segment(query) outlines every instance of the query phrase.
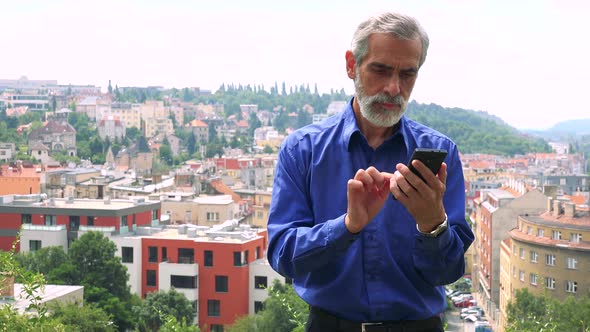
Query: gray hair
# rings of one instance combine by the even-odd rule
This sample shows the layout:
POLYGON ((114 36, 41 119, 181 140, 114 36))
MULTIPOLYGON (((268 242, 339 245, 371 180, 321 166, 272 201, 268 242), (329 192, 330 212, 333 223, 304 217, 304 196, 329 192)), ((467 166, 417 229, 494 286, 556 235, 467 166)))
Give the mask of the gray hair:
POLYGON ((427 34, 415 18, 401 14, 389 12, 370 17, 359 25, 353 36, 351 47, 357 67, 361 64, 368 51, 368 41, 371 34, 378 33, 388 33, 399 39, 406 40, 414 40, 419 39, 422 47, 419 68, 425 61, 429 44, 429 39, 427 34))

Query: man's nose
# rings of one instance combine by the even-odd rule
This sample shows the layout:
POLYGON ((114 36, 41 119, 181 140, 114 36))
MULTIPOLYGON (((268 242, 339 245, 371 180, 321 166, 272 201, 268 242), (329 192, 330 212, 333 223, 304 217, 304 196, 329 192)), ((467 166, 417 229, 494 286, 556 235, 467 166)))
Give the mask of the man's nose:
POLYGON ((384 88, 384 92, 388 94, 388 95, 395 96, 399 94, 400 92, 400 83, 399 76, 394 74, 389 77, 386 83, 384 88))

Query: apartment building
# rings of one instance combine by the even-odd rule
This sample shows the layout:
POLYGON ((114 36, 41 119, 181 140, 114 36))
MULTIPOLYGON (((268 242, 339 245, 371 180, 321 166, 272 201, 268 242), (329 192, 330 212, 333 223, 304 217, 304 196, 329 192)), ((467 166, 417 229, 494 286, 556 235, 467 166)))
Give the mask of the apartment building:
POLYGON ((18 251, 32 251, 49 246, 60 246, 67 250, 69 244, 77 238, 80 232, 97 231, 124 234, 131 232, 139 226, 159 225, 161 203, 148 201, 144 199, 126 200, 102 200, 49 198, 43 194, 36 195, 8 195, 0 196, 0 250, 9 250, 16 239, 17 233, 21 232, 20 242, 17 246, 18 251))
POLYGON ((101 121, 99 121, 97 126, 99 137, 104 141, 107 137, 113 143, 116 139, 120 140, 124 138, 126 134, 126 127, 124 121, 118 117, 113 115, 104 117, 101 121))
POLYGON ((239 225, 236 220, 229 220, 212 227, 189 225, 172 225, 157 227, 138 228, 134 235, 115 236, 111 238, 116 244, 123 263, 129 269, 131 290, 144 298, 148 293, 172 288, 182 293, 193 303, 197 319, 195 323, 207 331, 222 331, 243 315, 252 314, 261 309, 263 301, 267 298, 267 288, 276 278, 284 283, 285 279, 272 270, 266 261, 265 254, 268 241, 266 229, 253 229, 246 225, 239 225))
POLYGON ((8 161, 10 160, 15 156, 16 152, 16 147, 14 143, 4 142, 0 142, 0 161, 8 161))
POLYGON ((81 183, 90 179, 101 175, 101 171, 99 169, 91 168, 78 168, 74 169, 62 169, 46 171, 45 174, 45 181, 42 185, 42 192, 47 194, 50 197, 60 198, 69 197, 78 197, 77 192, 77 186, 81 183))
POLYGON ((512 265, 511 281, 514 289, 527 287, 532 293, 540 294, 548 291, 552 297, 562 300, 571 295, 579 298, 588 294, 590 290, 590 280, 587 275, 590 268, 590 243, 586 239, 590 239, 590 214, 587 209, 577 212, 575 204, 565 200, 549 198, 548 203, 548 211, 541 215, 518 216, 518 227, 509 232, 512 244, 512 256, 510 257, 512 265))
POLYGON ((481 197, 475 201, 476 215, 473 225, 476 238, 476 246, 473 261, 477 265, 473 266, 472 275, 475 291, 479 293, 483 299, 486 312, 495 313, 499 302, 500 256, 500 242, 508 236, 508 232, 516 226, 517 215, 541 213, 545 210, 547 197, 540 191, 535 189, 523 194, 505 186, 504 189, 493 189, 483 191, 481 197))
POLYGON ((37 171, 36 167, 23 167, 22 164, 17 163, 13 166, 5 164, 0 166, 0 195, 13 194, 36 194, 40 193, 41 181, 41 174, 37 171))
POLYGON ((28 143, 30 147, 37 143, 45 145, 51 153, 56 152, 64 153, 69 156, 76 156, 77 151, 76 140, 76 131, 68 122, 60 122, 51 120, 45 123, 42 127, 32 130, 28 137, 28 143))
POLYGON ((577 206, 569 200, 560 198, 548 198, 545 212, 538 214, 518 215, 516 227, 508 233, 508 237, 503 243, 504 249, 502 267, 500 310, 502 319, 500 325, 502 332, 506 319, 506 305, 513 297, 516 290, 526 288, 532 293, 538 295, 544 294, 562 301, 571 296, 579 298, 586 296, 590 291, 590 280, 588 276, 590 268, 590 212, 587 205, 577 206))

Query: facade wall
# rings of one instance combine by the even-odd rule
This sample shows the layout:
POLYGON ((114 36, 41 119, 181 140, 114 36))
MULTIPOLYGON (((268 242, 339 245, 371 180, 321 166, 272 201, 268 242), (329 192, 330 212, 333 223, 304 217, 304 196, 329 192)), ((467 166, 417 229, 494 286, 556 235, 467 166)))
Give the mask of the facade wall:
POLYGON ((253 212, 252 225, 259 227, 266 228, 267 224, 271 198, 272 197, 270 192, 256 192, 254 198, 253 212))
POLYGON ((200 326, 223 325, 227 328, 239 317, 250 313, 249 301, 250 297, 250 270, 252 261, 263 257, 267 243, 267 233, 263 231, 262 236, 249 241, 239 243, 204 241, 196 240, 192 238, 168 239, 147 237, 143 238, 141 251, 142 255, 141 261, 142 265, 141 271, 142 279, 141 295, 145 297, 147 293, 166 289, 171 287, 170 275, 197 275, 198 285, 196 290, 188 288, 184 289, 174 288, 184 293, 191 299, 198 299, 198 321, 200 326), (179 260, 178 248, 194 249, 194 261, 179 260), (220 307, 219 316, 209 316, 208 305, 209 300, 219 300, 220 307), (234 266, 234 252, 244 253, 248 252, 245 265, 234 266), (227 276, 227 291, 216 290, 216 276, 227 276), (146 286, 148 269, 156 272, 156 286, 146 286), (205 250, 213 252, 213 266, 204 266, 205 250), (149 259, 149 247, 156 247, 157 256, 151 263, 149 259), (166 260, 162 256, 162 250, 165 246, 167 255, 166 260))
POLYGON ((55 226, 48 226, 28 225, 22 228, 20 240, 21 244, 20 248, 20 252, 27 252, 31 251, 31 241, 39 241, 41 245, 39 249, 54 246, 58 246, 63 248, 67 253, 68 246, 67 231, 65 225, 55 226))
POLYGON ((250 295, 249 304, 249 314, 253 316, 256 312, 256 302, 263 303, 268 297, 268 288, 273 285, 275 280, 279 280, 281 283, 285 283, 285 278, 272 269, 266 258, 262 258, 250 267, 249 284, 250 295), (261 286, 255 284, 257 277, 265 277, 267 282, 267 288, 259 287, 261 286))
POLYGON ((579 298, 590 292, 590 280, 588 276, 590 269, 590 246, 587 240, 577 243, 569 241, 570 233, 580 234, 582 239, 590 239, 590 230, 572 225, 555 223, 541 224, 528 221, 526 217, 520 217, 518 229, 511 232, 512 238, 512 251, 511 262, 514 269, 511 281, 514 289, 527 288, 534 294, 539 295, 546 293, 562 301, 571 295, 579 298), (567 282, 576 282, 577 292, 567 292, 567 282), (563 240, 552 240, 553 231, 561 232, 563 240), (554 280, 554 288, 547 287, 545 278, 550 278, 554 280), (575 266, 568 266, 568 261, 576 260, 575 266), (536 275, 536 284, 531 283, 532 275, 536 275), (538 236, 539 229, 543 231, 543 236, 538 236), (521 271, 524 275, 524 280, 521 280, 521 271), (536 261, 531 258, 536 254, 536 261), (554 263, 548 263, 549 259, 554 263))
POLYGON ((122 247, 129 247, 133 249, 132 262, 127 262, 123 261, 122 264, 127 267, 127 269, 129 276, 128 284, 129 284, 131 292, 135 294, 141 294, 142 281, 142 252, 141 250, 142 246, 141 242, 141 238, 135 237, 114 237, 110 239, 112 239, 115 243, 117 247, 117 257, 123 257, 122 252, 122 247))
POLYGON ((40 177, 32 177, 10 176, 0 176, 0 195, 17 194, 36 194, 40 193, 40 177))

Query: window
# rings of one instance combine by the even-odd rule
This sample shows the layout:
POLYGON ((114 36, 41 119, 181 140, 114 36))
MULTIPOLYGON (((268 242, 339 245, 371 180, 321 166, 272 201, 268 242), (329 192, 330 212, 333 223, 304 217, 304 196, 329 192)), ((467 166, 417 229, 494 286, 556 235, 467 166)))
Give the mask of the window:
POLYGON ((575 281, 566 281, 566 292, 571 293, 576 293, 577 291, 577 282, 575 281))
POLYGON ((556 260, 555 255, 551 254, 547 254, 546 257, 546 265, 550 266, 554 266, 556 260))
POLYGON ((548 289, 555 289, 555 279, 550 277, 545 277, 545 287, 548 289))
POLYGON ((57 225, 56 220, 56 216, 54 215, 45 215, 45 225, 48 226, 53 226, 57 225))
POLYGON ((156 286, 156 271, 154 270, 147 270, 146 273, 146 285, 149 286, 156 286))
POLYGON ((127 216, 121 216, 120 228, 121 227, 128 227, 127 220, 127 216))
POLYGON ((257 211, 257 217, 258 219, 262 219, 263 217, 263 212, 261 211, 257 211))
POLYGON ((133 247, 122 247, 122 262, 125 263, 133 263, 133 247))
POLYGON ((536 286, 537 284, 537 274, 531 273, 530 276, 530 282, 531 284, 536 286))
POLYGON ((208 312, 208 316, 212 317, 216 317, 220 316, 220 301, 218 300, 208 300, 208 306, 207 304, 208 312))
POLYGON ((257 312, 264 310, 264 303, 261 301, 255 301, 254 303, 254 307, 255 313, 259 313, 257 312))
POLYGON ((248 261, 248 250, 247 250, 243 252, 234 252, 234 266, 242 266, 247 265, 248 261))
POLYGON ((187 264, 194 264, 194 249, 190 248, 179 248, 178 251, 178 263, 187 264))
POLYGON ((265 276, 255 276, 254 282, 255 284, 255 288, 258 289, 266 289, 267 287, 267 277, 265 276))
POLYGON ((513 278, 516 278, 516 267, 514 266, 512 266, 512 272, 513 278))
POLYGON ((259 246, 256 247, 255 255, 255 259, 260 259, 261 257, 261 247, 259 246))
POLYGON ((540 228, 538 228, 537 231, 537 237, 544 237, 544 229, 540 228))
POLYGON ((172 287, 177 288, 194 289, 198 288, 198 281, 197 276, 189 276, 171 275, 170 278, 170 283, 172 287))
POLYGON ((577 243, 581 242, 582 240, 582 234, 578 233, 571 233, 570 236, 570 242, 577 243))
POLYGON ((524 281, 525 277, 525 272, 521 270, 519 272, 519 277, 520 281, 524 281))
POLYGON ((92 216, 88 216, 87 219, 87 226, 94 226, 94 217, 92 216))
POLYGON ((525 252, 524 248, 520 248, 520 257, 521 259, 525 259, 525 252))
POLYGON ((572 257, 567 257, 567 269, 577 269, 577 264, 578 262, 576 258, 572 257))
POLYGON ((30 214, 22 214, 21 217, 21 224, 31 224, 32 222, 32 218, 30 214))
POLYGON ((213 251, 207 250, 205 250, 204 253, 204 266, 208 267, 212 267, 213 265, 213 251))
POLYGON ((211 326, 211 330, 209 331, 214 332, 224 332, 224 328, 223 325, 213 324, 211 326))
POLYGON ((29 243, 29 250, 32 252, 36 251, 42 248, 41 244, 41 240, 30 240, 29 243))
POLYGON ((552 239, 555 240, 561 240, 561 232, 559 231, 554 231, 556 230, 552 231, 552 239))
POLYGON ((533 230, 531 226, 527 226, 527 233, 528 235, 532 235, 533 234, 533 230))
POLYGON ((161 257, 162 261, 166 261, 168 260, 167 253, 167 247, 162 247, 161 250, 161 257))
POLYGON ((228 277, 226 276, 215 276, 215 291, 218 292, 228 292, 228 277))
POLYGON ((219 213, 217 212, 207 212, 206 214, 206 218, 208 222, 212 222, 219 221, 219 213))
POLYGON ((151 263, 158 262, 158 251, 157 247, 153 246, 149 246, 148 249, 148 262, 153 262, 151 263))
POLYGON ((530 251, 530 258, 532 263, 537 263, 538 259, 538 253, 535 251, 530 251))
POLYGON ((160 219, 158 217, 158 210, 156 209, 157 210, 152 210, 151 216, 152 218, 152 220, 156 220, 160 219))
POLYGON ((513 245, 513 254, 516 255, 517 255, 517 249, 516 245, 513 245))

